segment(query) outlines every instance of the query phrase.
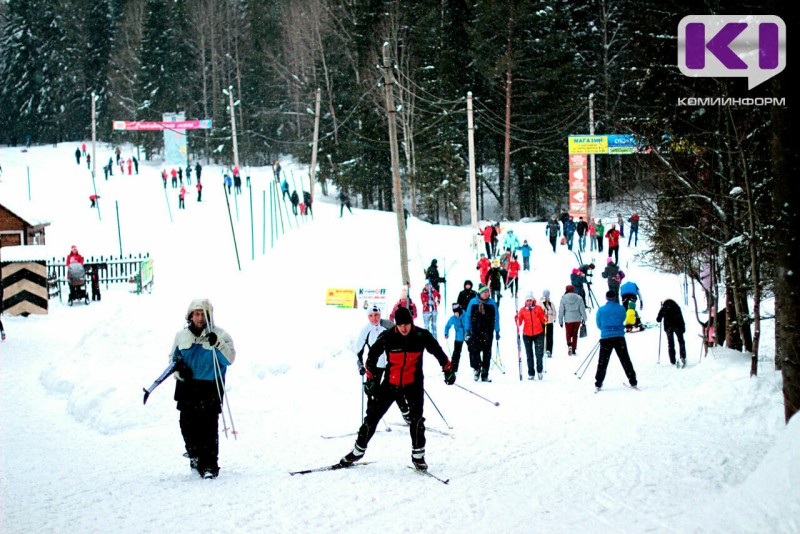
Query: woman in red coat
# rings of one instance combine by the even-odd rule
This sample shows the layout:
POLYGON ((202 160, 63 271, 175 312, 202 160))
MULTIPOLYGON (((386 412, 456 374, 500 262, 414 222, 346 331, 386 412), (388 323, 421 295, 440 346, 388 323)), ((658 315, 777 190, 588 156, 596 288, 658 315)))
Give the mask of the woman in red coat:
POLYGON ((544 346, 544 324, 546 320, 543 308, 536 305, 536 301, 532 292, 526 294, 524 307, 520 309, 516 317, 517 324, 523 328, 523 343, 525 347, 527 359, 528 379, 533 380, 535 375, 533 357, 533 349, 535 346, 536 360, 536 371, 540 380, 542 379, 544 346))
POLYGON ((66 265, 67 267, 71 264, 75 262, 80 263, 82 266, 84 263, 84 259, 79 253, 77 247, 73 245, 71 248, 71 251, 66 260, 66 265))

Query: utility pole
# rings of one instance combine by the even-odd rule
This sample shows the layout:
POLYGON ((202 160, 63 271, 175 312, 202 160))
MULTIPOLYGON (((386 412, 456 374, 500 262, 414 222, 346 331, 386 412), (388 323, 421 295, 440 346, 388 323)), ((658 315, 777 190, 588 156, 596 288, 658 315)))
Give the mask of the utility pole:
POLYGON ((227 90, 223 89, 223 93, 229 96, 232 134, 234 161, 235 167, 239 167, 238 149, 237 142, 237 137, 235 117, 234 103, 233 98, 233 87, 231 84, 227 90))
MULTIPOLYGON (((596 218, 596 181, 595 158, 595 154, 589 154, 590 178, 590 218, 596 218)), ((589 98, 589 131, 590 135, 594 135, 593 93, 590 93, 589 98)))
POLYGON ((318 87, 316 91, 315 118, 313 140, 313 144, 311 164, 309 175, 310 187, 309 191, 313 206, 314 194, 314 185, 317 162, 318 142, 319 129, 320 109, 321 92, 318 87))
POLYGON ((472 93, 468 91, 467 96, 468 130, 469 173, 470 195, 470 206, 472 233, 472 240, 473 252, 477 254, 478 250, 478 228, 477 201, 474 144, 473 108, 472 93))
POLYGON ((97 97, 95 93, 96 92, 92 92, 91 97, 92 104, 91 108, 92 116, 92 174, 94 178, 96 175, 96 111, 96 103, 97 97))
POLYGON ((383 49, 384 86, 385 85, 389 135, 393 181, 393 194, 398 227, 402 282, 403 286, 410 283, 405 222, 403 210, 402 195, 399 167, 399 156, 397 143, 396 120, 396 112, 393 95, 394 79, 389 60, 389 42, 384 42, 383 49))

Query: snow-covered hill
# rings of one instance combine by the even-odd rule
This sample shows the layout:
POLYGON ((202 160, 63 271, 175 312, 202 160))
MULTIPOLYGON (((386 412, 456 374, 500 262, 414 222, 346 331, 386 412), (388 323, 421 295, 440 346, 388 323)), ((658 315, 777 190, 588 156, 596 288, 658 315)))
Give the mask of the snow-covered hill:
MULTIPOLYGON (((271 169, 251 169, 253 189, 230 201, 241 270, 237 262, 219 168, 205 168, 202 204, 190 188, 186 210, 177 210, 177 190, 163 189, 158 165, 143 161, 138 176, 118 176, 97 182, 102 212, 88 208, 93 185, 86 166, 74 163, 75 142, 56 146, 0 149, 0 202, 21 206, 48 219, 47 244, 53 256, 63 257, 74 244, 86 255, 150 252, 155 262, 154 293, 138 296, 113 285, 89 306, 51 301, 48 316, 2 317, 9 338, 0 345, 2 365, 0 448, 0 531, 7 532, 468 532, 797 532, 800 528, 800 421, 784 425, 780 374, 772 371, 772 322, 766 323, 758 378, 749 378, 749 356, 721 349, 702 359, 694 314, 686 308, 688 367, 679 370, 670 365, 657 328, 627 337, 641 392, 622 387, 624 373, 613 356, 603 393, 593 394, 594 360, 581 380, 575 372, 599 339, 593 316, 575 357, 567 357, 563 329, 555 331, 556 347, 543 381, 519 381, 513 298, 501 300, 500 358, 507 373, 491 370, 492 383, 474 383, 464 355, 457 384, 493 402, 445 384, 433 357, 426 364, 427 424, 451 435, 428 432, 427 457, 431 472, 452 480, 448 486, 410 472, 410 440, 405 429, 394 426, 376 432, 365 457, 376 463, 356 469, 291 477, 289 471, 334 463, 353 446, 353 438, 322 439, 358 430, 362 400, 360 380, 349 344, 366 321, 364 310, 325 307, 326 288, 384 287, 395 301, 401 284, 394 214, 356 209, 340 218, 336 203, 317 201, 313 221, 284 221, 284 232, 274 244, 262 230, 271 169), (227 377, 230 405, 238 435, 220 438, 220 478, 202 481, 189 473, 169 379, 142 406, 142 390, 166 367, 169 348, 191 298, 210 297, 218 324, 231 332, 239 354, 227 377)), ((477 281, 470 229, 430 225, 412 218, 409 224, 412 297, 418 304, 423 270, 435 257, 449 282, 439 335, 464 279, 477 281)), ((540 223, 503 223, 534 246, 533 270, 521 274, 521 292, 550 290, 558 302, 576 259, 562 247, 553 255, 540 223)), ((622 244, 621 267, 643 289, 645 322, 654 320, 660 300, 669 297, 683 303, 679 278, 650 271, 622 244)), ((394 407, 385 418, 391 424, 402 420, 394 407)), ((305 169, 287 163, 297 182, 305 169)))

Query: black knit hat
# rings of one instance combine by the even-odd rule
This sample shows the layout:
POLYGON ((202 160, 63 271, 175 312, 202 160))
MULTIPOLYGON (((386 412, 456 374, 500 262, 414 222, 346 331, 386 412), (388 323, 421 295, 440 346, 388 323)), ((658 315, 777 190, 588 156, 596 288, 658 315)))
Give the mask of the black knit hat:
POLYGON ((413 321, 411 313, 406 307, 400 307, 395 311, 394 318, 396 325, 413 324, 413 321))

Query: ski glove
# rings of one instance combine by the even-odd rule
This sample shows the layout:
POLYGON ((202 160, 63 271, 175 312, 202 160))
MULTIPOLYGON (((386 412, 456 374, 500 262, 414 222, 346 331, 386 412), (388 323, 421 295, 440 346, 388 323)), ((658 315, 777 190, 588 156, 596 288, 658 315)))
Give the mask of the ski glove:
POLYGON ((498 331, 496 334, 496 339, 498 342, 500 338, 500 334, 498 331))
POLYGON ((363 389, 366 395, 371 398, 377 393, 377 385, 378 387, 377 381, 371 379, 367 379, 364 383, 363 389))
POLYGON ((450 369, 444 371, 444 382, 448 385, 452 385, 455 383, 456 379, 456 374, 455 370, 451 367, 450 369))
POLYGON ((176 356, 175 363, 175 372, 178 376, 178 380, 184 381, 193 378, 193 372, 191 368, 182 358, 176 356))
POLYGON ((208 342, 212 347, 217 345, 218 341, 218 337, 216 333, 212 332, 208 334, 207 340, 208 342))
POLYGON ((472 337, 470 333, 468 331, 467 333, 465 333, 464 340, 467 344, 468 343, 470 342, 472 337))
POLYGON ((361 361, 358 361, 359 374, 363 376, 366 374, 366 369, 364 365, 361 361))

